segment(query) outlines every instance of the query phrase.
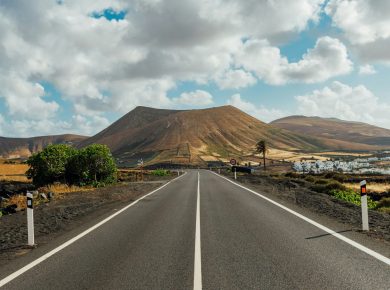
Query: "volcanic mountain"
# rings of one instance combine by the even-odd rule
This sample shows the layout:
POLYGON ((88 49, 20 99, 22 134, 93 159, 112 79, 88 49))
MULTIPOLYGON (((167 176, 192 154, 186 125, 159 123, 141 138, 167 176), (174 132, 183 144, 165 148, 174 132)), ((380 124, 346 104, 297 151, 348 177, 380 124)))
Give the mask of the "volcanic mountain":
POLYGON ((62 144, 77 145, 81 141, 88 137, 76 135, 67 134, 65 135, 43 136, 39 137, 25 138, 12 138, 0 137, 0 157, 5 158, 24 158, 28 157, 32 154, 40 151, 50 144, 62 144))
POLYGON ((390 130, 359 122, 346 121, 334 118, 307 117, 303 116, 292 116, 272 121, 270 125, 283 129, 300 134, 303 134, 316 137, 320 140, 324 147, 332 148, 335 150, 377 150, 390 149, 390 130))
POLYGON ((314 138, 290 132, 264 123, 232 106, 223 106, 214 108, 195 110, 167 110, 144 107, 137 107, 107 128, 96 135, 81 142, 79 146, 84 146, 94 143, 107 144, 120 164, 133 165, 141 158, 147 162, 197 163, 215 158, 219 160, 226 160, 233 156, 253 154, 256 142, 262 139, 266 141, 269 147, 287 150, 305 150, 309 151, 323 149, 318 141, 314 138))

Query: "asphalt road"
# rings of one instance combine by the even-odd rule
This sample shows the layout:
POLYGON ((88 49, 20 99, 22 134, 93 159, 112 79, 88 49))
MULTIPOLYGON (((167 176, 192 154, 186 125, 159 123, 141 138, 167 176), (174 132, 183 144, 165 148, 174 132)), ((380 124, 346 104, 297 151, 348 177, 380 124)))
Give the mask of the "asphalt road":
MULTIPOLYGON (((288 212, 210 172, 201 170, 198 188, 198 171, 191 171, 135 204, 76 241, 20 275, 16 274, 13 280, 4 285, 5 289, 194 289, 194 285, 201 285, 205 289, 390 289, 390 266, 288 212), (197 204, 199 197, 199 208, 197 220, 197 204), (196 222, 199 230, 196 235, 196 222)), ((0 273, 0 283, 6 277, 11 273, 0 273)), ((24 257, 26 264, 37 259, 31 255, 31 261, 24 257)), ((8 266, 15 268, 12 263, 21 263, 17 259, 8 266)))

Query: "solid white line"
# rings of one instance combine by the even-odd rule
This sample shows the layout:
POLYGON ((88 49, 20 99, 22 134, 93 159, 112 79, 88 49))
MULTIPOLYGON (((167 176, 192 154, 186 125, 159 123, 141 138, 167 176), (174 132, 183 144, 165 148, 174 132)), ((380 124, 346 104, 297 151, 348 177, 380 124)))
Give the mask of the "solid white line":
POLYGON ((303 220, 315 226, 320 229, 341 240, 369 255, 390 266, 390 259, 364 246, 326 227, 314 221, 307 217, 292 210, 287 207, 280 204, 276 202, 271 199, 264 196, 231 180, 223 176, 217 174, 213 172, 216 175, 234 184, 239 187, 244 189, 275 205, 290 213, 303 220))
POLYGON ((197 195, 197 199, 196 220, 195 242, 194 270, 194 290, 201 290, 202 288, 202 283, 201 262, 201 250, 200 229, 200 175, 198 171, 198 178, 197 195))
POLYGON ((47 253, 13 273, 1 280, 0 281, 0 287, 1 287, 10 282, 27 271, 31 269, 47 259, 62 250, 75 242, 109 221, 124 211, 133 206, 143 199, 149 196, 165 187, 172 182, 184 176, 188 172, 168 182, 162 186, 156 189, 133 202, 95 225, 88 229, 54 249, 47 253))

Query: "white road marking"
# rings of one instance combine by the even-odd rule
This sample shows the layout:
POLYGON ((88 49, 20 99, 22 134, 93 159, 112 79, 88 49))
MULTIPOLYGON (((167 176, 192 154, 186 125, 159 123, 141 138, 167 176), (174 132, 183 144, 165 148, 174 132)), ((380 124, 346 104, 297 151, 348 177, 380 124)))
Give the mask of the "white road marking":
POLYGON ((198 171, 198 177, 197 196, 197 200, 196 221, 195 242, 194 270, 194 290, 201 290, 202 288, 202 283, 201 262, 201 250, 200 229, 200 175, 198 171))
POLYGON ((290 213, 303 220, 315 226, 320 229, 341 240, 369 255, 390 266, 390 259, 364 246, 326 227, 314 221, 307 217, 292 210, 287 207, 280 204, 252 190, 233 181, 225 177, 213 172, 216 175, 232 183, 237 186, 246 190, 275 205, 290 213))
POLYGON ((1 287, 10 282, 27 271, 31 269, 47 259, 62 250, 75 242, 109 221, 124 211, 133 206, 143 199, 149 196, 165 187, 172 182, 184 176, 188 172, 168 182, 162 186, 156 189, 133 202, 100 222, 88 229, 54 249, 47 253, 13 273, 1 280, 0 281, 0 287, 1 287))

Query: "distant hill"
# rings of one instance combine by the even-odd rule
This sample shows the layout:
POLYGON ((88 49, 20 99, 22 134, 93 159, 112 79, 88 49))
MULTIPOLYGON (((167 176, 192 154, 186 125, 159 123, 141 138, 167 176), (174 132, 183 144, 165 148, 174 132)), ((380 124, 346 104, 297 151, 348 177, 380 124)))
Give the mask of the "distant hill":
POLYGON ((357 151, 364 151, 390 149, 390 130, 385 129, 362 123, 315 117, 293 116, 273 121, 271 124, 267 124, 247 114, 232 106, 222 106, 213 108, 194 110, 169 110, 144 107, 138 107, 131 111, 102 131, 90 138, 84 136, 70 135, 47 136, 30 138, 8 138, 0 137, 0 157, 6 158, 19 157, 25 158, 51 144, 71 144, 80 148, 94 143, 105 144, 109 146, 120 165, 130 166, 135 165, 141 157, 147 164, 165 163, 190 163, 195 164, 214 161, 227 161, 231 158, 253 154, 256 142, 260 140, 265 140, 270 148, 292 151, 314 152, 334 150, 357 151))
POLYGON ((253 153, 256 142, 262 139, 266 140, 270 147, 287 150, 305 150, 309 151, 323 149, 318 141, 314 138, 293 133, 264 123, 232 106, 224 106, 214 108, 195 110, 167 110, 144 107, 137 107, 107 128, 96 135, 79 143, 80 147, 95 143, 99 143, 108 145, 119 162, 133 166, 139 158, 152 162, 188 162, 195 163, 215 157, 219 159, 227 159, 233 156, 253 153))
POLYGON ((371 125, 365 123, 346 121, 334 118, 307 117, 303 116, 289 116, 291 117, 282 118, 271 122, 271 125, 293 132, 307 135, 319 138, 324 146, 338 150, 373 150, 390 149, 390 130, 371 125))
POLYGON ((33 153, 39 152, 47 146, 51 144, 64 144, 77 145, 81 141, 89 137, 67 134, 65 135, 43 136, 39 137, 25 138, 12 138, 0 137, 0 157, 5 158, 24 158, 29 157, 33 153))

